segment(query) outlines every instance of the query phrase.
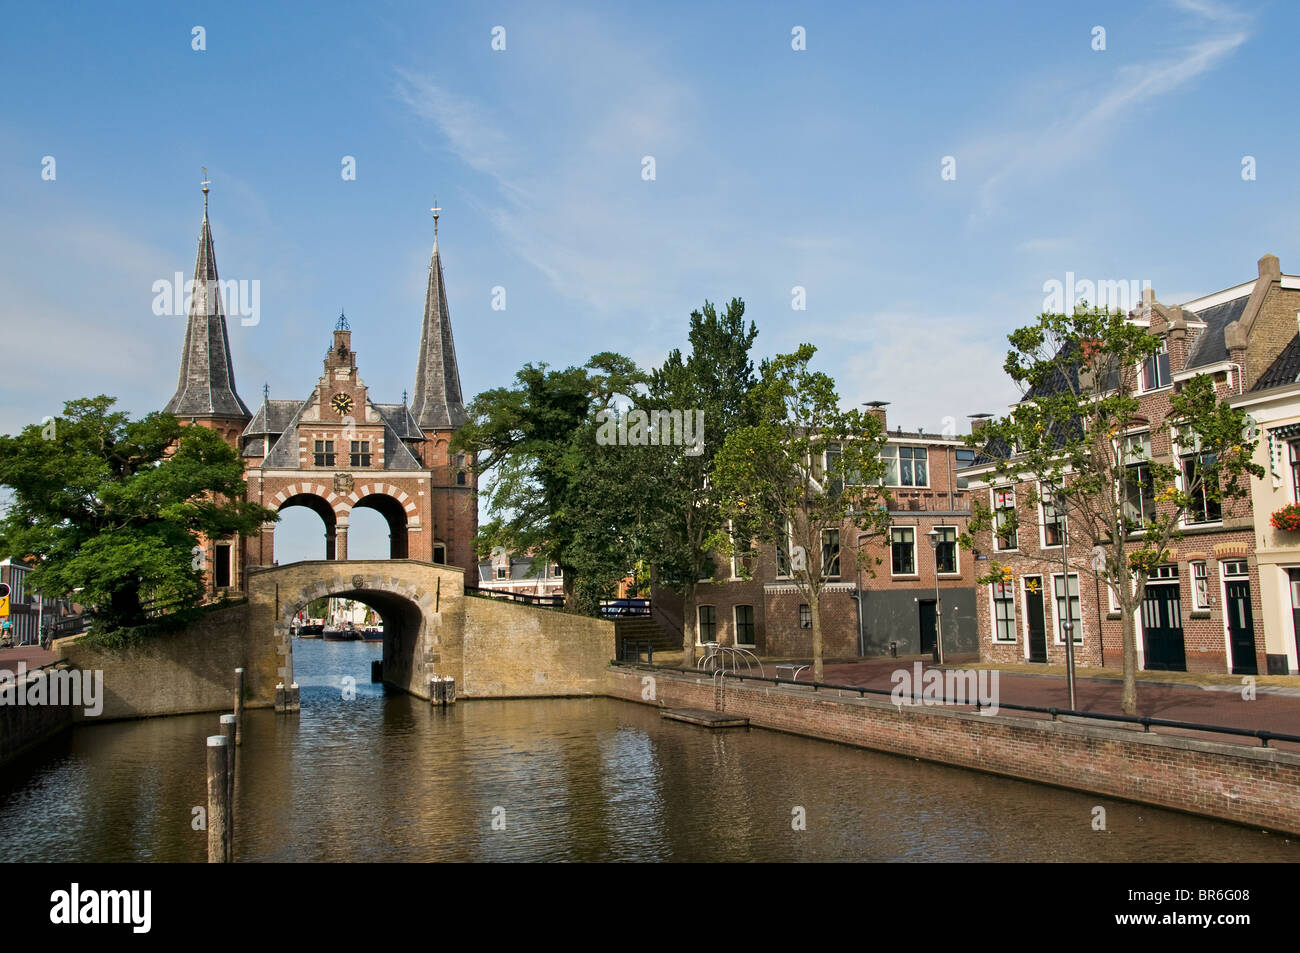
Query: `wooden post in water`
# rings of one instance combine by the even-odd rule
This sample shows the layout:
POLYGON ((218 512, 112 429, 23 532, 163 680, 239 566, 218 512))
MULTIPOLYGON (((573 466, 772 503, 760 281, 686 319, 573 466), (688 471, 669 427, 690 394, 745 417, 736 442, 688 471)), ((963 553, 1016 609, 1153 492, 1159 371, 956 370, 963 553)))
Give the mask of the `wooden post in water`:
POLYGON ((227 763, 229 752, 228 740, 224 734, 207 737, 207 787, 208 803, 207 820, 208 842, 208 863, 227 863, 229 834, 228 827, 229 817, 227 795, 228 790, 227 763))
POLYGON ((219 717, 223 735, 227 740, 228 753, 227 758, 227 862, 233 862, 233 841, 235 821, 235 798, 234 800, 236 763, 235 737, 237 724, 235 714, 225 714, 219 717))
POLYGON ((244 700, 244 668, 240 667, 235 670, 237 678, 237 686, 234 710, 235 720, 235 745, 242 745, 242 727, 244 700))
POLYGON ((278 713, 286 711, 286 690, 283 682, 278 682, 275 689, 274 710, 278 713))

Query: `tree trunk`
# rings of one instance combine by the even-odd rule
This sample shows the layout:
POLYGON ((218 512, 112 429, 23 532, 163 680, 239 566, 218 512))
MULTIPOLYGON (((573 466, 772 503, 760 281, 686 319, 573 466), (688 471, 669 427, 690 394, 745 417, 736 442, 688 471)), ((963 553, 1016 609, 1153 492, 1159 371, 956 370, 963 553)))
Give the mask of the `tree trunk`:
POLYGON ((571 567, 562 566, 563 580, 563 593, 564 609, 572 611, 576 608, 576 591, 574 575, 571 567))
POLYGON ((819 592, 809 595, 812 629, 813 677, 814 682, 822 682, 823 676, 822 637, 820 611, 819 592))
POLYGON ((1125 714, 1132 716, 1137 714, 1136 695, 1136 628, 1135 607, 1130 604, 1132 599, 1121 599, 1121 610, 1124 614, 1123 625, 1123 666, 1122 709, 1125 714))
POLYGON ((144 620, 144 612, 141 604, 138 584, 133 584, 125 588, 115 591, 112 595, 109 608, 115 626, 124 627, 141 624, 144 620))
POLYGON ((696 660, 695 656, 697 619, 697 612, 695 604, 696 583, 687 583, 684 588, 682 596, 683 668, 689 668, 694 667, 696 660))

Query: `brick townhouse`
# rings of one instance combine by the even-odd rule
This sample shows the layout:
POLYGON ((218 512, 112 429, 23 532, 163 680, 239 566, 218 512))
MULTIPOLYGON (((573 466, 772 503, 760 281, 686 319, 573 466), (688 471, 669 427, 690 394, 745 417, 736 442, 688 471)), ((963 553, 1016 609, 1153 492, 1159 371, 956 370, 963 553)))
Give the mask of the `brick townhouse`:
POLYGON ((1250 390, 1229 402, 1249 414, 1259 439, 1252 459, 1264 469, 1264 476, 1252 479, 1252 503, 1259 588, 1263 612, 1256 620, 1256 629, 1262 624, 1268 674, 1300 674, 1300 531, 1273 525, 1272 516, 1284 507, 1300 505, 1300 336, 1294 336, 1250 390))
MULTIPOLYGON (((1000 536, 995 530, 981 534, 976 549, 1011 571, 1012 581, 977 586, 976 601, 980 655, 984 661, 1065 664, 1064 616, 1070 612, 1077 665, 1119 667, 1122 659, 1122 621, 1115 595, 1092 568, 1087 544, 1070 533, 1049 503, 1035 502, 1032 484, 1000 485, 988 465, 980 464, 963 471, 972 492, 981 493, 994 511, 1015 509, 1017 531, 1000 536), (1062 564, 1061 528, 1068 539, 1068 576, 1062 564)), ((1169 412, 1170 398, 1181 383, 1197 375, 1210 375, 1220 399, 1234 400, 1252 391, 1295 338, 1300 304, 1300 277, 1282 275, 1276 256, 1260 258, 1256 279, 1176 306, 1161 305, 1149 288, 1129 318, 1163 341, 1162 351, 1138 370, 1139 414, 1119 438, 1134 458, 1135 485, 1124 489, 1129 510, 1137 519, 1157 506, 1156 489, 1144 475, 1143 459, 1180 463, 1180 490, 1197 461, 1194 447, 1180 447, 1161 426, 1169 412)), ((1184 519, 1182 538, 1174 542, 1170 560, 1153 574, 1138 614, 1138 667, 1145 669, 1254 673, 1275 670, 1280 663, 1261 635, 1262 605, 1255 511, 1252 499, 1216 501, 1201 496, 1184 519)))
MULTIPOLYGON (((956 471, 974 461, 974 453, 957 437, 898 430, 887 431, 886 483, 893 501, 888 538, 867 538, 850 522, 823 534, 824 562, 832 568, 821 598, 824 658, 932 654, 936 637, 936 580, 942 602, 942 628, 945 657, 976 654, 977 644, 973 562, 956 544, 970 514, 966 481, 956 471), (933 528, 939 535, 939 546, 931 547, 929 535, 933 528), (861 626, 857 608, 859 585, 862 593, 861 626)), ((749 579, 738 560, 725 561, 715 579, 702 581, 697 590, 697 642, 747 647, 764 656, 799 658, 811 657, 811 611, 789 573, 789 561, 772 546, 764 546, 746 563, 749 579)), ((658 586, 653 593, 654 613, 661 626, 682 637, 682 606, 677 594, 658 586)), ((883 405, 874 411, 886 425, 883 405)))

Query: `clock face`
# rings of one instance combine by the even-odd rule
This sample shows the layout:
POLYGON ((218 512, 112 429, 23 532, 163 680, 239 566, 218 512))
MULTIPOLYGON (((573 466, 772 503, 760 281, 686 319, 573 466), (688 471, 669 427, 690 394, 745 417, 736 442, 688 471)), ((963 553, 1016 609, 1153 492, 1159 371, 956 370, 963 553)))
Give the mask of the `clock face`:
POLYGON ((350 412, 354 405, 354 399, 349 395, 344 393, 334 394, 331 403, 332 407, 340 414, 346 414, 350 412))

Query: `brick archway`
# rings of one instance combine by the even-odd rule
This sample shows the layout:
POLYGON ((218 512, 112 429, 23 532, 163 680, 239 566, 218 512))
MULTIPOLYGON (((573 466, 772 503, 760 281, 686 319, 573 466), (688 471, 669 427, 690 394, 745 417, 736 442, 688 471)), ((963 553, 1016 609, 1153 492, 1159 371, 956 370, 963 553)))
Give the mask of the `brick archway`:
POLYGON ((290 628, 296 613, 312 601, 331 596, 355 599, 373 607, 384 621, 384 681, 422 697, 427 697, 429 679, 435 674, 461 678, 461 628, 463 573, 459 570, 411 560, 371 560, 357 561, 319 560, 294 563, 283 567, 255 569, 249 574, 250 632, 255 644, 274 653, 275 676, 287 685, 293 682, 293 645, 290 628))

